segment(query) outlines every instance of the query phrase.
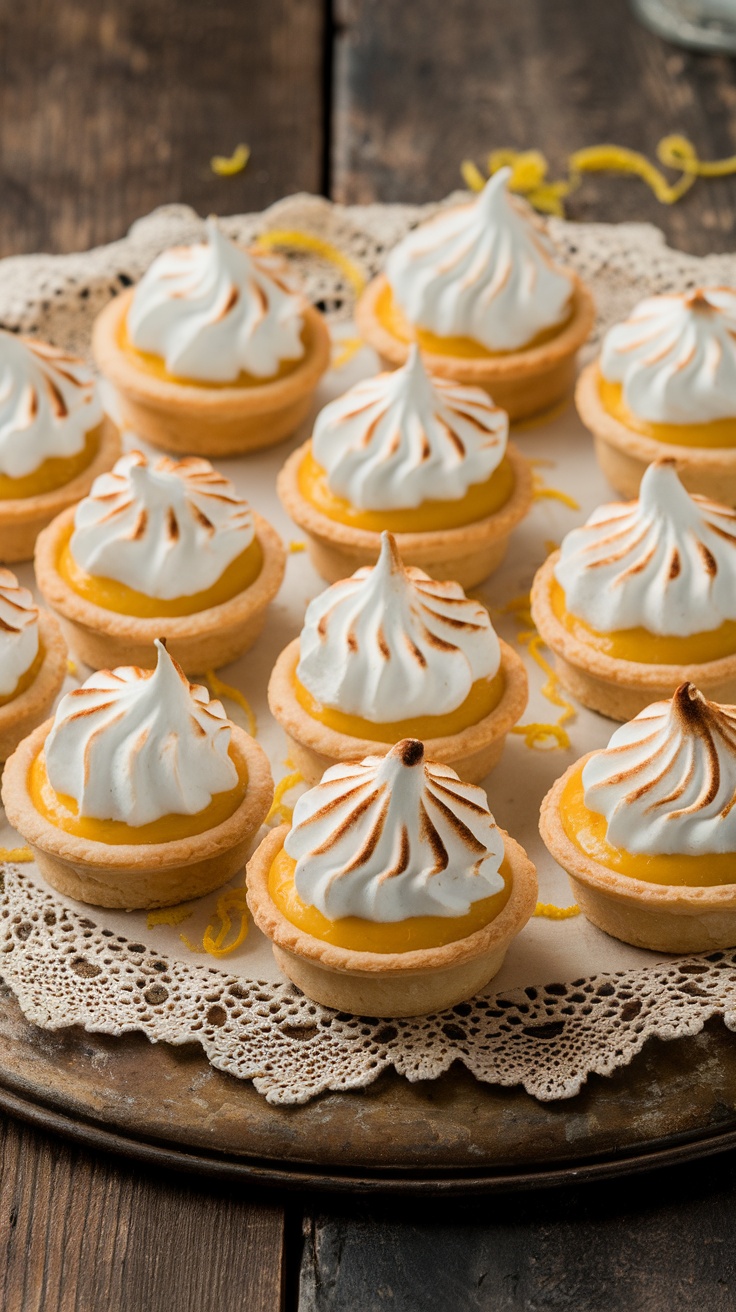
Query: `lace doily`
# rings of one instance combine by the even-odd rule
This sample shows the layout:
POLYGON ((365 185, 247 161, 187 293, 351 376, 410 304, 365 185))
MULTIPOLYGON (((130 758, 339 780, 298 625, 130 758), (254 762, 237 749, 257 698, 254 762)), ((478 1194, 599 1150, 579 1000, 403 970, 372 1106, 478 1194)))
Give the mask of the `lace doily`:
MULTIPOLYGON (((438 1016, 405 1021, 379 1021, 331 1012, 306 1000, 291 986, 259 971, 252 979, 209 957, 183 958, 123 931, 101 913, 68 905, 23 867, 7 865, 0 911, 0 970, 30 1021, 50 1029, 76 1024, 113 1035, 139 1029, 151 1039, 179 1044, 197 1040, 213 1066, 248 1080, 274 1104, 302 1103, 324 1091, 366 1087, 389 1065, 410 1080, 436 1078, 458 1059, 480 1080, 505 1085, 520 1084, 541 1100, 573 1096, 591 1072, 606 1074, 629 1062, 649 1037, 672 1038, 695 1033, 717 1012, 736 1029, 736 952, 676 960, 647 959, 647 964, 574 980, 496 991, 438 1016)), ((0 322, 10 330, 37 333, 71 349, 87 351, 92 319, 108 298, 139 277, 158 250, 197 237, 202 221, 186 206, 166 206, 134 225, 128 237, 109 246, 74 256, 22 256, 0 263, 0 322)), ((736 257, 716 256, 701 259, 667 249, 660 231, 649 225, 580 225, 552 219, 549 226, 566 259, 593 286, 598 304, 598 331, 627 312, 644 293, 714 283, 736 283, 736 257)), ((432 208, 401 206, 340 207, 304 194, 286 199, 263 213, 224 219, 225 230, 245 241, 273 231, 306 233, 340 251, 367 279, 381 267, 386 250, 432 208)), ((303 249, 287 255, 298 268, 311 299, 348 332, 355 279, 318 251, 303 249)), ((639 961, 634 952, 616 960, 639 961)))

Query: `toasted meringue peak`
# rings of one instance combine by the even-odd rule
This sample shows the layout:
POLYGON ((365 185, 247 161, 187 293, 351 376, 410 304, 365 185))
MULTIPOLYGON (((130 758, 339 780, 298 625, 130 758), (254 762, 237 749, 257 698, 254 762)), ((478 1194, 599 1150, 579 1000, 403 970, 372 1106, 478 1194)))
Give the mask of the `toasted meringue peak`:
POLYGON ((20 680, 32 666, 39 652, 38 611, 30 591, 20 585, 16 577, 9 569, 0 567, 0 696, 6 697, 14 692, 20 680))
POLYGON ((622 397, 631 412, 640 419, 654 423, 693 425, 736 416, 736 290, 716 286, 686 293, 655 296, 639 302, 628 319, 612 327, 604 338, 600 360, 600 370, 605 380, 622 384, 622 397))
POLYGON ((176 461, 164 456, 153 460, 136 450, 119 459, 112 470, 96 478, 89 495, 77 505, 69 550, 80 567, 90 575, 112 579, 146 595, 167 600, 204 591, 216 583, 228 565, 250 546, 254 537, 253 517, 248 503, 239 497, 233 485, 204 458, 189 457, 176 461))
POLYGON ((87 434, 102 422, 103 410, 93 373, 83 361, 50 345, 0 330, 0 474, 14 479, 31 475, 49 458, 71 458, 83 450, 87 434))
POLYGON ((472 338, 492 352, 517 350, 528 345, 540 332, 563 323, 570 313, 572 277, 554 263, 553 250, 540 224, 506 189, 511 170, 503 167, 493 175, 477 198, 468 203, 443 211, 407 235, 394 249, 386 262, 386 275, 394 297, 410 324, 445 337, 459 336, 472 338))
POLYGON ((638 502, 605 504, 597 509, 584 526, 566 535, 553 573, 564 590, 567 610, 597 630, 606 633, 638 627, 660 636, 687 636, 716 629, 726 620, 736 620, 736 511, 699 496, 690 496, 679 481, 674 461, 666 458, 650 465, 643 476, 638 502))
POLYGON ((608 840, 615 846, 635 854, 709 855, 736 851, 736 707, 709 702, 692 684, 682 683, 671 700, 654 703, 614 733, 607 747, 587 760, 582 776, 586 807, 606 817, 608 840))
POLYGON ((296 803, 293 826, 285 839, 285 851, 296 860, 295 885, 300 898, 331 920, 354 916, 385 924, 425 915, 449 917, 466 915, 473 903, 501 891, 504 883, 499 871, 504 854, 503 838, 490 812, 483 788, 462 782, 450 767, 425 761, 423 743, 410 739, 397 743, 385 757, 369 757, 359 763, 337 765, 327 770, 320 784, 303 794, 296 803))
POLYGON ((210 700, 207 688, 190 684, 161 641, 157 641, 158 659, 154 671, 125 666, 92 674, 83 685, 62 698, 44 748, 48 778, 56 793, 75 799, 80 817, 122 821, 131 826, 140 826, 170 815, 193 815, 207 808, 214 795, 234 788, 238 781, 237 769, 229 754, 231 727, 220 702, 210 700))
POLYGON ((433 581, 423 570, 402 565, 392 534, 383 532, 378 564, 360 569, 351 577, 331 586, 308 605, 300 640, 299 680, 321 704, 381 725, 416 716, 441 715, 462 706, 476 680, 495 676, 500 664, 500 647, 486 608, 466 596, 459 583, 433 581))
POLYGON ((127 317, 129 339, 137 349, 163 358, 168 372, 181 378, 210 382, 232 382, 243 372, 265 379, 275 376, 282 362, 303 357, 303 299, 283 284, 283 263, 272 256, 243 250, 228 239, 212 217, 206 221, 206 242, 187 247, 174 247, 156 258, 136 288, 127 317))
POLYGON ((500 464, 507 446, 508 416, 494 404, 482 389, 427 375, 418 350, 414 346, 404 367, 360 382, 321 410, 315 424, 312 442, 314 458, 325 469, 330 489, 359 509, 378 510, 414 508, 428 500, 460 500, 472 485, 486 481, 500 464))

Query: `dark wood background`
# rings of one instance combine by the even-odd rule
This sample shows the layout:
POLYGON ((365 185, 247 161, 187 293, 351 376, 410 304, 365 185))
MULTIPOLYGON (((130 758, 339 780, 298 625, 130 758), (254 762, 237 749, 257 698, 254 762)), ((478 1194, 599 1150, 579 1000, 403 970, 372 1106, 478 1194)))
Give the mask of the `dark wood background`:
MULTIPOLYGON (((653 154, 659 137, 676 130, 689 136, 703 158, 736 153, 736 67, 732 60, 680 52, 641 29, 621 0, 333 0, 147 0, 0 0, 0 254, 81 249, 122 235, 133 220, 158 204, 183 200, 204 213, 251 211, 302 188, 348 202, 435 199, 459 185, 459 162, 499 146, 540 147, 558 175, 570 150, 608 140, 653 154), (240 140, 249 143, 253 154, 246 173, 222 180, 208 169, 212 153, 229 153, 240 140)), ((0 1125, 0 1311, 7 1312, 298 1312, 517 1312, 684 1312, 730 1312, 736 1305, 736 1159, 731 1155, 656 1175, 562 1191, 461 1204, 381 1204, 214 1189, 145 1173, 7 1121, 0 1125)), ((661 225, 673 245, 698 253, 733 248, 736 180, 702 182, 676 207, 662 208, 640 181, 589 176, 569 207, 572 218, 605 220, 646 219, 661 225)))

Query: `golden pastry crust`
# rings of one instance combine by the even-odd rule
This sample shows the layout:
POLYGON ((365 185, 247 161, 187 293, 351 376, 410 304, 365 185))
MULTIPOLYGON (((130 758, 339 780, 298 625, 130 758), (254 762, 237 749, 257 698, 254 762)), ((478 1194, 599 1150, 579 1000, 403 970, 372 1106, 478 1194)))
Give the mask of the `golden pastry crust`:
MULTIPOLYGON (((595 319, 595 305, 590 291, 576 275, 570 274, 573 281, 572 314, 568 323, 549 341, 527 350, 510 352, 493 357, 468 359, 422 351, 422 357, 430 372, 470 385, 480 386, 490 394, 495 403, 508 412, 512 420, 527 418, 553 406, 572 390, 575 378, 576 353, 590 335, 595 319)), ((357 304, 355 316, 360 334, 378 353, 385 368, 397 368, 406 362, 410 345, 393 335, 380 321, 376 307, 387 286, 386 275, 379 275, 367 287, 357 304)))
MULTIPOLYGON (((514 445, 509 442, 506 453, 514 474, 514 487, 510 498, 495 514, 461 527, 430 532, 393 533, 403 564, 421 568, 436 580, 455 580, 467 589, 481 582, 499 566, 506 552, 510 533, 531 509, 533 494, 531 467, 514 445)), ((298 469, 311 446, 308 441, 291 454, 278 475, 277 492, 286 511, 307 537, 311 560, 318 573, 330 583, 350 576, 358 567, 376 564, 382 543, 380 533, 343 524, 324 515, 302 496, 298 483, 298 469)))
POLYGON ((0 707, 0 764, 5 761, 27 735, 47 718, 55 699, 61 690, 67 671, 67 649, 56 617, 41 609, 38 618, 39 637, 44 653, 43 659, 35 679, 22 693, 0 707))
MULTIPOLYGON (((287 735, 291 759, 309 784, 317 783, 327 768, 339 762, 361 760, 370 755, 383 755, 393 744, 355 737, 339 732, 312 718, 298 702, 293 681, 299 658, 299 639, 295 639, 280 653, 269 681, 268 696, 270 710, 287 735)), ((500 759, 508 732, 520 719, 528 701, 528 680, 523 662, 508 644, 500 640, 501 666, 505 682, 502 698, 497 707, 476 724, 456 734, 425 740, 426 758, 449 765, 467 782, 476 783, 485 777, 500 759)))
POLYGON ((57 565, 60 546, 73 521, 75 508, 68 508, 39 536, 35 558, 36 577, 39 589, 50 608, 58 615, 70 648, 80 660, 94 669, 131 665, 152 669, 157 657, 153 645, 155 638, 166 637, 171 654, 188 674, 199 673, 235 660, 252 646, 263 628, 267 607, 280 588, 285 569, 286 553, 280 538, 269 523, 253 512, 255 532, 263 550, 263 567, 251 586, 228 601, 187 616, 144 618, 117 613, 95 604, 80 596, 60 574, 57 565))
POLYGON ((119 346, 120 328, 135 292, 132 288, 109 302, 98 316, 93 327, 92 351, 99 370, 116 388, 126 426, 157 447, 180 455, 221 456, 239 454, 274 445, 292 434, 306 418, 318 382, 330 365, 331 337, 321 313, 309 305, 304 308, 305 355, 285 377, 251 387, 203 386, 160 379, 138 367, 134 359, 119 346))
POLYGON ((100 426, 100 443, 96 456, 82 472, 62 487, 41 495, 0 501, 0 558, 4 563, 32 560, 37 536, 56 516, 69 507, 74 506, 88 494, 95 478, 111 469, 122 453, 119 431, 109 416, 105 415, 100 426))
POLYGON ((531 594, 531 613, 537 629, 554 656, 555 670, 563 686, 583 704, 615 720, 628 721, 654 701, 669 699, 682 682, 693 682, 710 700, 730 704, 736 703, 736 653, 713 661, 685 665, 636 662, 612 657, 582 642, 565 628, 553 611, 551 597, 555 565, 561 553, 557 551, 550 555, 536 573, 531 594))
POLYGON ((100 906, 134 909, 173 905, 199 896, 223 885, 244 865, 249 848, 273 801, 273 783, 267 757, 259 745, 237 725, 232 728, 232 751, 237 766, 248 771, 246 794, 234 814, 220 824, 199 835, 163 843, 109 845, 75 836, 56 827, 36 810, 28 790, 29 768, 41 749, 54 721, 48 720, 23 741, 4 766, 2 796, 8 819, 32 849, 39 868, 51 886, 74 899, 100 906))
POLYGON ((702 494, 722 503, 736 507, 736 448, 716 448, 688 447, 659 441, 629 428, 604 408, 599 393, 600 371, 597 359, 581 372, 576 388, 575 402, 581 420, 593 435, 597 460, 603 473, 613 488, 626 499, 637 499, 641 480, 646 469, 653 461, 665 458, 675 460, 678 475, 689 492, 702 494))
POLYGON ((694 953, 736 946, 736 884, 707 887, 693 887, 655 884, 625 876, 588 857, 568 838, 563 826, 560 811, 562 793, 569 778, 593 755, 592 751, 573 765, 556 782, 543 801, 540 816, 540 833, 547 850, 568 874, 577 903, 591 922, 610 935, 635 946, 663 952, 694 953))
POLYGON ((248 863, 246 880, 248 904, 258 927, 272 942, 275 959, 284 973, 312 999, 325 1005, 361 1015, 396 1017, 426 1014, 447 1008, 476 994, 499 971, 509 945, 531 916, 537 903, 536 870, 522 847, 504 833, 505 855, 511 869, 512 889, 508 902, 494 920, 473 934, 446 946, 403 953, 358 952, 340 948, 304 933, 284 917, 269 895, 267 875, 289 829, 285 824, 266 836, 248 863))

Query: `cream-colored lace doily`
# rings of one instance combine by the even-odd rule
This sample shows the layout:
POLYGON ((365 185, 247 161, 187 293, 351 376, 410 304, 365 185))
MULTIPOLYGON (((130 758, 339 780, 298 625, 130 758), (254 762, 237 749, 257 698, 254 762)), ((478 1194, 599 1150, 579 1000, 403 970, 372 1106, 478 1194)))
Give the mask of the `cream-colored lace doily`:
MULTIPOLYGON (((249 1080, 273 1103, 301 1103, 323 1091, 364 1087, 389 1065, 411 1080, 436 1077, 459 1059, 481 1080, 507 1085, 520 1083, 539 1099, 565 1098, 577 1092, 590 1072, 608 1073, 631 1060, 650 1035, 669 1038, 696 1033, 715 1012, 736 1029, 736 952, 668 961, 626 950, 578 921, 564 922, 537 934, 536 972, 531 983, 522 961, 506 977, 513 985, 438 1016, 407 1021, 382 1021, 344 1016, 313 1005, 254 959, 253 971, 205 956, 165 950, 140 931, 141 921, 72 906, 46 888, 32 867, 7 865, 0 911, 0 971, 31 1021, 49 1029, 75 1024, 114 1035, 140 1029, 152 1039, 178 1043, 199 1041, 213 1066, 249 1080), (557 969, 573 937, 585 948, 579 980, 557 969)), ((199 236, 202 222, 185 206, 167 206, 139 222, 122 241, 80 255, 16 257, 0 264, 0 324, 14 331, 33 332, 83 352, 87 350, 92 319, 109 297, 136 280, 161 248, 199 236)), ((312 196, 294 196, 261 213, 223 220, 226 231, 246 242, 267 231, 306 233, 349 257, 347 271, 313 248, 290 253, 311 298, 349 335, 356 269, 367 278, 380 268, 386 251, 428 210, 404 206, 339 207, 312 196)), ((649 225, 578 225, 553 219, 549 226, 565 258, 594 287, 601 329, 622 315, 646 292, 736 281, 736 256, 697 258, 667 249, 661 232, 649 225)), ((535 541, 519 551, 518 580, 512 570, 506 581, 518 589, 529 586, 530 570, 543 554, 544 524, 539 524, 535 541)), ((592 743, 581 729, 564 761, 559 755, 552 777, 592 743)), ((585 483, 598 477, 593 464, 579 473, 576 493, 585 510, 585 483)), ((529 783, 540 777, 542 753, 529 754, 529 783)), ((597 742, 606 741, 612 727, 597 720, 597 742)), ((548 536, 573 525, 550 521, 548 536)), ((266 471, 270 480, 281 456, 275 452, 266 471)), ((567 455, 571 479, 580 460, 567 455)), ((593 503, 606 493, 596 484, 593 503)))

